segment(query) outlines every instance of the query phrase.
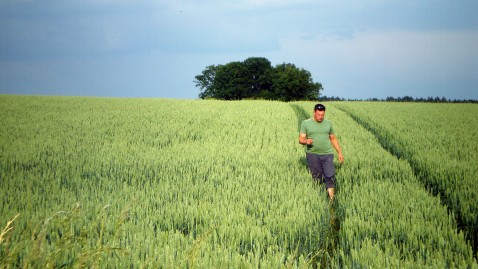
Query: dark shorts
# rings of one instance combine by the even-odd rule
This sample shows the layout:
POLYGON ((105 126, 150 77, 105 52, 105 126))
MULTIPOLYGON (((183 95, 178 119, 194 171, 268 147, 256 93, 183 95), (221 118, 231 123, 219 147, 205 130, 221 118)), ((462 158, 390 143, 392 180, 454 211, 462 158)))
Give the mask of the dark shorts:
POLYGON ((334 154, 321 155, 310 153, 306 153, 307 163, 308 161, 308 167, 313 179, 314 180, 325 184, 326 189, 335 188, 335 173, 334 158, 334 154))

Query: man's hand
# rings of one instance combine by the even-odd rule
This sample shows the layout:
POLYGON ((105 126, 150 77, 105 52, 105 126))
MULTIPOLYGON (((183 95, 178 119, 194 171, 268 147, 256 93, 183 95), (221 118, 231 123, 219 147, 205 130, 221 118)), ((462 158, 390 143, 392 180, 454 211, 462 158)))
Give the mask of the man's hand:
POLYGON ((299 135, 299 143, 303 145, 311 145, 313 144, 313 140, 309 138, 307 138, 307 136, 308 135, 300 133, 302 134, 299 135))
POLYGON ((338 155, 338 159, 340 164, 343 164, 344 162, 344 158, 341 152, 339 152, 338 155))
POLYGON ((334 147, 338 154, 338 159, 341 165, 342 163, 343 165, 344 159, 337 137, 334 134, 330 134, 329 136, 332 146, 334 147))

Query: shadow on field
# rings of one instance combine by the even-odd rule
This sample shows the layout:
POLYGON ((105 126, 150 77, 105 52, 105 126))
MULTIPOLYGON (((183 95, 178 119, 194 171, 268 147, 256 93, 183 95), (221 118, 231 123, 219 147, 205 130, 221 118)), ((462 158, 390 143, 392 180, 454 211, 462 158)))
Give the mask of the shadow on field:
POLYGON ((405 160, 407 161, 412 169, 415 176, 422 182, 424 187, 428 190, 431 195, 439 197, 442 204, 448 207, 449 214, 454 215, 455 221, 460 232, 463 231, 466 237, 473 249, 474 259, 478 258, 478 222, 471 220, 465 220, 459 207, 458 209, 460 200, 456 200, 454 196, 447 194, 447 190, 434 183, 432 179, 435 175, 418 162, 412 157, 413 153, 399 144, 390 141, 390 137, 394 137, 386 130, 379 130, 379 128, 362 119, 352 111, 343 106, 339 106, 339 109, 344 112, 358 124, 375 136, 383 148, 398 159, 405 160))
POLYGON ((308 168, 307 160, 305 156, 301 156, 303 157, 300 157, 298 161, 300 165, 304 166, 304 167, 308 168))
POLYGON ((317 251, 314 255, 309 262, 311 268, 318 269, 333 268, 337 263, 335 256, 340 240, 339 234, 340 230, 341 223, 340 214, 340 209, 337 200, 329 201, 325 209, 328 213, 329 219, 328 218, 329 225, 323 231, 323 238, 317 251))
MULTIPOLYGON (((341 221, 340 220, 340 208, 337 199, 329 201, 328 195, 324 185, 314 180, 310 177, 312 187, 317 191, 318 195, 323 195, 326 200, 327 205, 325 210, 329 211, 327 215, 329 218, 329 227, 325 230, 324 239, 319 246, 317 251, 310 261, 312 268, 319 268, 317 264, 320 264, 320 268, 331 268, 339 241, 339 234, 341 221)), ((300 127, 303 121, 310 118, 310 114, 303 108, 297 104, 288 103, 296 114, 297 120, 297 130, 300 130, 300 127)), ((298 159, 299 164, 308 169, 307 159, 304 151, 304 155, 298 159)), ((341 166, 336 164, 336 175, 340 170, 341 166)), ((338 183, 336 191, 338 191, 340 183, 339 185, 338 183)))
POLYGON ((297 117, 297 130, 300 130, 300 127, 302 122, 310 117, 309 113, 303 108, 296 104, 293 104, 291 103, 289 104, 294 111, 297 117))
MULTIPOLYGON (((320 232, 324 233, 321 241, 315 254, 308 263, 313 268, 330 268, 333 266, 335 258, 334 257, 340 240, 339 236, 341 220, 340 216, 341 212, 337 198, 331 201, 329 200, 327 191, 324 184, 314 180, 310 177, 311 186, 317 193, 320 196, 324 196, 325 207, 327 219, 323 220, 329 225, 326 224, 327 227, 320 232)), ((305 109, 296 104, 289 104, 294 111, 297 117, 297 130, 300 130, 300 126, 304 120, 308 119, 310 116, 305 109)), ((297 160, 299 164, 308 170, 307 159, 305 153, 297 160)), ((342 166, 337 163, 335 164, 336 176, 339 174, 342 166)), ((340 185, 337 181, 336 192, 339 190, 340 185)))

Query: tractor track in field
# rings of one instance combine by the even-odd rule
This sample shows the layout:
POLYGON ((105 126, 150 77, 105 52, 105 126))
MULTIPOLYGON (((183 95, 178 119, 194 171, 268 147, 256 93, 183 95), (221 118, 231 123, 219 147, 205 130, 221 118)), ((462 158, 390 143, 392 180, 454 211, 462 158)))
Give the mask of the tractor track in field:
MULTIPOLYGON (((334 202, 329 203, 326 210, 328 210, 330 214, 329 228, 327 230, 325 245, 321 246, 320 249, 314 257, 315 260, 320 261, 321 267, 325 268, 329 268, 328 260, 333 259, 336 252, 339 241, 339 233, 341 225, 341 218, 337 217, 341 215, 336 213, 336 210, 340 210, 337 200, 332 201, 334 202)), ((309 113, 305 109, 300 106, 296 104, 289 103, 290 107, 292 108, 295 113, 297 117, 297 130, 300 130, 301 123, 310 117, 309 113)), ((306 161, 302 162, 306 165, 306 161)))
POLYGON ((409 164, 415 176, 423 185, 428 192, 434 196, 439 196, 443 205, 447 206, 449 213, 454 216, 458 230, 465 232, 466 238, 471 244, 475 258, 477 258, 478 252, 478 240, 475 240, 473 236, 473 230, 467 230, 467 226, 460 211, 452 210, 451 204, 455 202, 451 198, 447 197, 446 193, 426 179, 433 176, 431 173, 425 169, 421 169, 419 164, 410 159, 412 153, 408 152, 399 145, 390 142, 388 138, 393 136, 385 130, 379 130, 353 113, 349 110, 341 106, 336 106, 336 109, 340 110, 353 119, 358 124, 367 130, 376 137, 382 147, 396 158, 406 160, 409 164))

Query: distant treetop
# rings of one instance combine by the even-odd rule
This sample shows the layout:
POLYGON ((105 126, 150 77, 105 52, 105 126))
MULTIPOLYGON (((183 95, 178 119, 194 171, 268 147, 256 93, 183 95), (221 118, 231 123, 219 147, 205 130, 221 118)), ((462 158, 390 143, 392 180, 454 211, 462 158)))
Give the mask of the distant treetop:
POLYGON ((314 83, 310 72, 289 63, 280 64, 273 67, 268 59, 261 57, 252 57, 240 62, 231 62, 224 65, 211 65, 206 67, 201 74, 196 76, 194 81, 201 91, 199 95, 200 99, 207 99, 212 98, 226 100, 257 99, 277 100, 284 101, 311 100, 318 100, 319 95, 323 88, 321 83, 314 83))

